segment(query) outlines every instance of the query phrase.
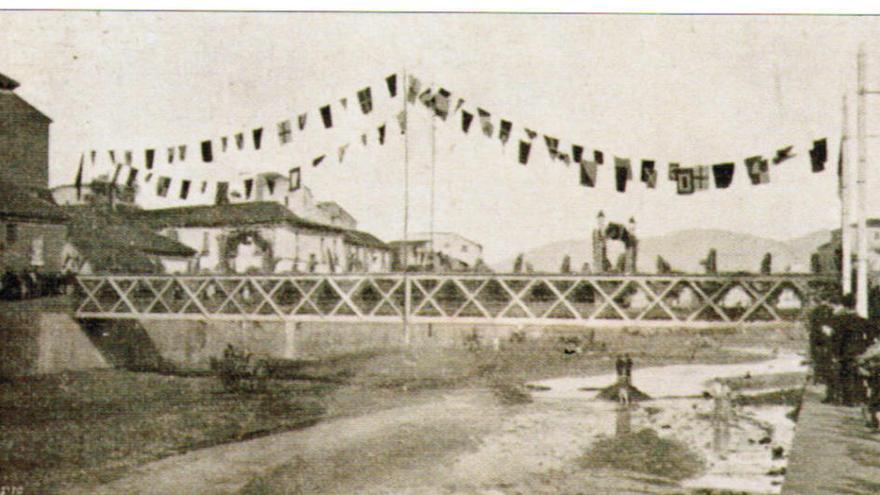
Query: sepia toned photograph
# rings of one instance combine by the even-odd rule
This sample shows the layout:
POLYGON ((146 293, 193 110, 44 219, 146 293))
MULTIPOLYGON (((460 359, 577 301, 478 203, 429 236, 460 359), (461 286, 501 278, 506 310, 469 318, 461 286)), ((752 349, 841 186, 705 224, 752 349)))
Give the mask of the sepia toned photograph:
POLYGON ((510 12, 25 10, 0 11, 0 246, 0 494, 336 494, 473 495, 590 494, 725 495, 880 495, 880 45, 880 16, 837 15, 510 12))

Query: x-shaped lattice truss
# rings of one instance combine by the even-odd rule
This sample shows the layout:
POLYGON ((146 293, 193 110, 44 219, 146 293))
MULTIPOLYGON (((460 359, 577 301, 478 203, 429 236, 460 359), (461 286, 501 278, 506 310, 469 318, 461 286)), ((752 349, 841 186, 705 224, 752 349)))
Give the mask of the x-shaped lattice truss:
POLYGON ((78 316, 94 318, 212 318, 269 320, 326 319, 384 320, 401 318, 405 311, 415 321, 475 320, 537 322, 638 321, 705 322, 731 323, 792 320, 800 316, 817 291, 835 283, 834 279, 805 276, 569 276, 378 274, 370 275, 223 276, 79 276, 78 280, 82 296, 77 311, 78 316))

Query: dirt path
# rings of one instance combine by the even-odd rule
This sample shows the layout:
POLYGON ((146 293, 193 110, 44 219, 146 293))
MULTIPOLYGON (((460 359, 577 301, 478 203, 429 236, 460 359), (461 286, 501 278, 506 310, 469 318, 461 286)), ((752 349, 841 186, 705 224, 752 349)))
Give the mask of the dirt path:
POLYGON ((292 480, 291 487, 301 485, 306 493, 319 489, 323 492, 343 492, 346 484, 377 475, 368 469, 382 462, 399 462, 400 466, 388 466, 404 468, 415 452, 424 455, 454 452, 472 445, 475 438, 498 421, 499 411, 490 393, 477 391, 461 391, 442 394, 429 403, 392 409, 356 417, 329 421, 309 428, 248 441, 199 450, 144 465, 123 479, 100 486, 80 486, 67 488, 61 493, 80 494, 124 493, 131 494, 165 494, 172 493, 205 494, 237 493, 253 478, 280 468, 291 467, 302 483, 292 480))

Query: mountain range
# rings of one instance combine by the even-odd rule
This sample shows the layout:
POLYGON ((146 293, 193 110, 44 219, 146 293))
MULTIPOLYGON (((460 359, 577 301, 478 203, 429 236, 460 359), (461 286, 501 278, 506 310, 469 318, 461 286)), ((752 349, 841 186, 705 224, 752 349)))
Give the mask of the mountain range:
MULTIPOLYGON (((829 241, 831 237, 830 231, 823 230, 785 241, 775 240, 747 234, 715 229, 688 229, 661 236, 640 239, 637 263, 638 272, 655 273, 657 256, 662 256, 671 266, 673 270, 691 273, 703 273, 703 268, 699 263, 706 258, 709 250, 714 248, 717 252, 717 267, 719 271, 726 272, 744 271, 757 272, 765 253, 771 253, 773 272, 808 272, 810 268, 810 255, 821 245, 829 241)), ((524 261, 531 264, 535 271, 558 273, 565 255, 571 255, 571 268, 576 271, 580 270, 584 262, 592 263, 592 241, 588 239, 574 239, 551 243, 535 248, 524 253, 524 261)), ((623 249, 621 243, 610 240, 608 257, 614 263, 623 249)), ((497 272, 511 272, 514 263, 512 259, 491 266, 497 272)))

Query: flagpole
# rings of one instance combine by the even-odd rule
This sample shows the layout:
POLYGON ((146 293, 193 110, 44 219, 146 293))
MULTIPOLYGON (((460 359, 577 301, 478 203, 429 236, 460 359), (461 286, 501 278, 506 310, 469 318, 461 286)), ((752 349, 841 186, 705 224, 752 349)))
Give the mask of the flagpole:
POLYGON ((403 321, 404 345, 410 345, 409 315, 411 307, 410 280, 408 276, 409 224, 409 162, 408 137, 410 130, 410 125, 408 117, 407 93, 408 89, 406 69, 403 69, 403 91, 401 91, 405 124, 407 127, 404 133, 404 218, 403 222, 404 232, 403 253, 402 257, 403 267, 404 298, 403 321))
POLYGON ((842 107, 843 129, 840 146, 842 147, 841 156, 839 183, 841 204, 841 243, 842 271, 841 275, 842 295, 849 295, 852 291, 852 237, 849 229, 850 219, 850 175, 846 150, 849 140, 849 126, 847 97, 844 93, 842 107))
POLYGON ((865 99, 867 92, 865 86, 865 77, 866 67, 864 47, 860 45, 857 60, 858 96, 857 121, 858 157, 857 179, 856 183, 857 191, 857 266, 856 310, 857 314, 865 319, 868 315, 868 276, 867 255, 868 251, 866 217, 867 150, 866 119, 867 121, 865 99))
POLYGON ((435 171, 436 149, 436 111, 433 111, 430 116, 431 126, 431 180, 430 203, 430 242, 431 264, 431 271, 436 273, 438 266, 438 257, 435 248, 435 234, 434 230, 435 212, 435 171))

